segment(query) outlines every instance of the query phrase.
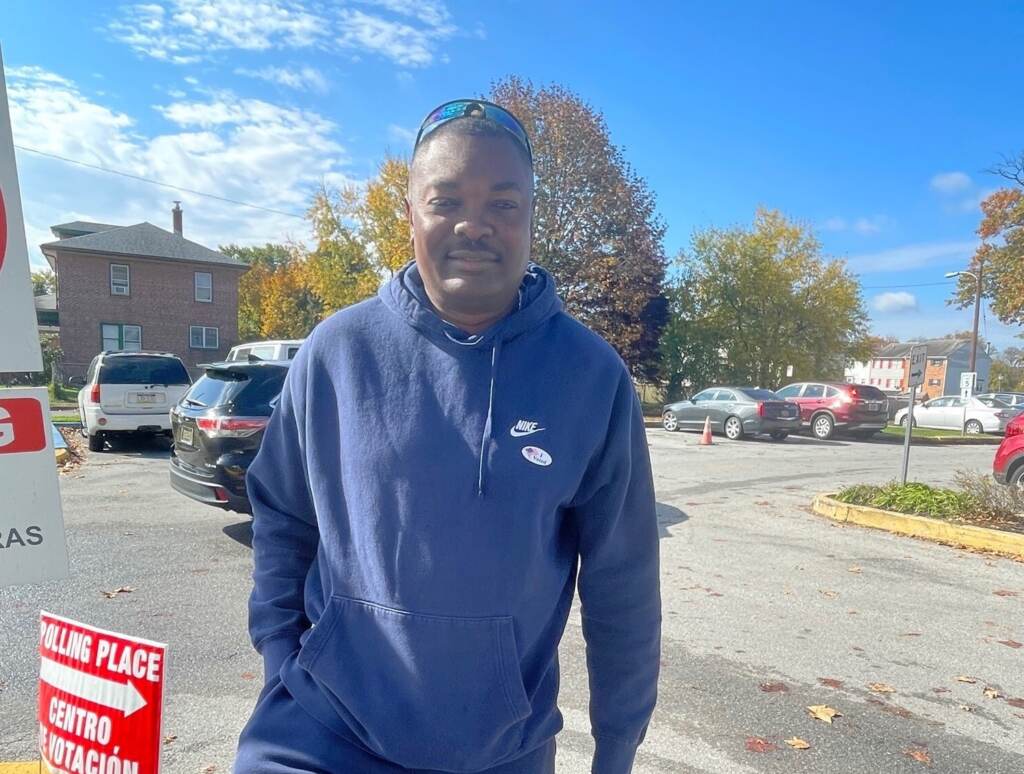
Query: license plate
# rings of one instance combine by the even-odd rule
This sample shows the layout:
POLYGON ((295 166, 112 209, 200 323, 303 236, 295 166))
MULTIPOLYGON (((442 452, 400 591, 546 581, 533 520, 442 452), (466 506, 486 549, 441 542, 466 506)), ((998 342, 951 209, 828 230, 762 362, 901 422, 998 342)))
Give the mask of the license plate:
POLYGON ((157 401, 157 395, 149 393, 137 393, 136 396, 136 402, 140 404, 155 404, 157 401))
POLYGON ((876 411, 880 410, 881 406, 880 402, 870 402, 867 404, 869 411, 876 411))
POLYGON ((182 427, 179 436, 179 441, 184 444, 189 445, 193 445, 194 439, 194 429, 191 427, 182 427))

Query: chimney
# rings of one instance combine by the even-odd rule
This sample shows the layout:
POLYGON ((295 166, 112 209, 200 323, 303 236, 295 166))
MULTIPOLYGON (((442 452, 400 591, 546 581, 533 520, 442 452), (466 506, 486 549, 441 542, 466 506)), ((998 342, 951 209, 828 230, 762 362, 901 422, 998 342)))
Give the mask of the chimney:
POLYGON ((174 201, 175 206, 172 210, 173 230, 176 235, 181 236, 183 235, 182 219, 182 210, 180 207, 180 201, 174 201))

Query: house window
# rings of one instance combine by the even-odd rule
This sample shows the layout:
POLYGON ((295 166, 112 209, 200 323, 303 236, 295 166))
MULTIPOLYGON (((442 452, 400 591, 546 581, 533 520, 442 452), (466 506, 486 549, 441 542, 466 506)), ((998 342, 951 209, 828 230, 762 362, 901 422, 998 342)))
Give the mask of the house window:
POLYGON ((140 325, 122 324, 105 324, 101 325, 102 351, 139 351, 143 348, 141 342, 142 336, 142 329, 140 325))
POLYGON ((212 274, 207 272, 194 272, 194 279, 195 300, 198 302, 212 302, 212 274))
POLYGON ((112 295, 121 295, 126 296, 130 295, 130 287, 129 266, 122 264, 112 264, 110 266, 110 291, 112 295))
POLYGON ((190 348, 197 349, 219 349, 219 331, 217 327, 195 326, 190 326, 190 348))
POLYGON ((933 378, 934 379, 929 379, 928 382, 929 386, 938 386, 941 384, 941 380, 933 378))

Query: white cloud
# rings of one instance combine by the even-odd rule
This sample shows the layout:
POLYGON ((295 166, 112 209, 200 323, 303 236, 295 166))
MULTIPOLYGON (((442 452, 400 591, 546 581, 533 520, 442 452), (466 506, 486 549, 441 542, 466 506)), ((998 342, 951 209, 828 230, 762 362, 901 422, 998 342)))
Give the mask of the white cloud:
POLYGON ((873 303, 876 310, 883 313, 899 313, 917 310, 919 305, 917 299, 913 294, 906 292, 885 292, 874 297, 873 303))
POLYGON ((839 232, 850 230, 862 235, 874 235, 884 230, 892 221, 885 215, 876 215, 871 217, 860 217, 851 221, 839 216, 834 216, 827 219, 821 225, 822 231, 839 232))
POLYGON ((209 59, 219 51, 232 50, 258 51, 319 48, 334 52, 349 51, 375 53, 406 67, 421 67, 433 63, 437 45, 457 32, 446 6, 439 0, 352 0, 382 13, 367 13, 362 9, 296 0, 161 0, 160 3, 138 4, 123 7, 106 29, 115 39, 128 45, 141 55, 178 64, 189 64, 209 59))
MULTIPOLYGON (((345 150, 336 140, 337 126, 315 112, 284 107, 257 99, 243 99, 229 92, 216 92, 191 101, 178 100, 154 108, 171 124, 167 130, 154 134, 143 133, 134 118, 92 101, 73 82, 64 85, 45 74, 10 79, 9 91, 15 140, 17 144, 203 192, 301 215, 321 180, 335 185, 351 181, 344 175, 345 150)), ((183 200, 186 236, 211 247, 230 242, 250 244, 307 237, 308 227, 304 220, 202 197, 67 164, 22 152, 19 159, 27 231, 37 240, 49 241, 48 226, 77 218, 126 225, 146 220, 169 229, 171 200, 183 200)), ((42 260, 32 249, 34 262, 42 260)))
POLYGON ((416 136, 417 132, 395 124, 389 124, 387 131, 388 137, 390 141, 411 148, 416 136))
POLYGON ((834 232, 844 231, 847 227, 847 223, 845 219, 841 217, 835 216, 827 219, 822 223, 822 229, 826 231, 836 231, 834 232))
POLYGON ((865 273, 901 271, 924 267, 934 267, 936 271, 944 270, 950 266, 965 265, 978 247, 976 240, 955 242, 913 244, 873 253, 856 255, 847 259, 848 266, 856 272, 865 273))
POLYGON ((933 176, 930 183, 932 189, 942 194, 954 194, 971 188, 973 184, 971 179, 966 173, 958 171, 952 172, 940 173, 933 176))
POLYGON ((328 90, 328 82, 322 73, 314 67, 306 66, 296 69, 283 67, 268 66, 258 70, 240 68, 234 69, 236 74, 259 79, 302 91, 312 91, 324 93, 328 90))

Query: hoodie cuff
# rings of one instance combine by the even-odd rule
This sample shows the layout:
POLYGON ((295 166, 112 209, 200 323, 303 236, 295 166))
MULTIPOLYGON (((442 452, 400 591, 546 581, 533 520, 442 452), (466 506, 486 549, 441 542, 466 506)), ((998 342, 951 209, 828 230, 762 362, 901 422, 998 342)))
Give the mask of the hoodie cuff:
POLYGON ((595 737, 596 748, 592 768, 592 774, 630 774, 636 753, 637 745, 625 741, 608 737, 595 737))
POLYGON ((264 661, 265 683, 269 683, 271 679, 279 675, 282 666, 287 657, 299 649, 299 639, 297 635, 288 634, 275 637, 264 641, 259 648, 264 661))

